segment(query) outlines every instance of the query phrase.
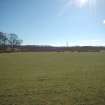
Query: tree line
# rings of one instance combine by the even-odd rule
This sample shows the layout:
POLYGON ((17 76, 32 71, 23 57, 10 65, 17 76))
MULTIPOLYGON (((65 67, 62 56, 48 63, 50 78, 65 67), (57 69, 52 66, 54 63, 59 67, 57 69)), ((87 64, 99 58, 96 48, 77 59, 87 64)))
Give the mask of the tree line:
POLYGON ((54 51, 59 52, 69 51, 72 52, 97 52, 104 51, 105 53, 105 46, 81 46, 83 47, 79 46, 69 47, 68 46, 62 47, 46 46, 36 45, 21 45, 23 41, 20 39, 19 38, 17 34, 13 33, 7 34, 9 33, 0 32, 0 52, 11 52, 15 51, 16 53, 16 51, 25 52, 31 52, 29 51, 34 52, 47 52, 45 51, 52 52, 52 51, 56 52, 54 51))
POLYGON ((19 48, 21 52, 67 52, 65 51, 70 52, 99 52, 104 51, 105 53, 105 47, 103 46, 76 46, 70 47, 64 46, 66 47, 60 47, 48 46, 34 45, 23 45, 25 46, 20 46, 19 48))
POLYGON ((11 51, 15 49, 17 49, 15 48, 21 45, 23 41, 20 39, 19 38, 17 34, 13 33, 7 34, 9 33, 0 32, 0 50, 2 51, 6 51, 10 50, 11 51))

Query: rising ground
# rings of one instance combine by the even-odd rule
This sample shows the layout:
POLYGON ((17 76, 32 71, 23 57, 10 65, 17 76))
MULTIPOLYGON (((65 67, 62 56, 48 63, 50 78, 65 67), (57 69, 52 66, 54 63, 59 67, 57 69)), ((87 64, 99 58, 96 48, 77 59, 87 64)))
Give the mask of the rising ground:
POLYGON ((105 105, 105 53, 81 53, 59 52, 49 52, 51 53, 43 52, 45 53, 39 52, 41 53, 20 53, 0 54, 0 105, 105 105))

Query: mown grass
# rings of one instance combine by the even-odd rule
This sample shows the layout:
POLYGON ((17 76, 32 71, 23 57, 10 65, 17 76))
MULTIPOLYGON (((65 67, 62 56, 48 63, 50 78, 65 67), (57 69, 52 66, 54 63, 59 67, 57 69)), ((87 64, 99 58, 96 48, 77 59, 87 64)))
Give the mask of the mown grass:
POLYGON ((47 53, 16 53, 4 54, 0 54, 0 105, 105 105, 105 53, 77 53, 61 52, 62 53, 57 52, 49 53, 45 52, 47 53))

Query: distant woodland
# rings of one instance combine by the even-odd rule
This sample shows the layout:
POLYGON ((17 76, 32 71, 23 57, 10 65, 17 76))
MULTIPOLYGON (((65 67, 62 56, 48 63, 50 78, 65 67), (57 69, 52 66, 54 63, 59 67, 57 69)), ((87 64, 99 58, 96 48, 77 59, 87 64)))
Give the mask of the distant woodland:
POLYGON ((0 32, 0 51, 1 53, 6 52, 54 52, 52 51, 61 52, 67 51, 72 52, 101 52, 99 51, 105 52, 105 46, 77 46, 69 47, 71 46, 67 47, 69 46, 61 47, 48 46, 36 45, 22 45, 23 40, 19 38, 17 34, 12 33, 8 34, 9 33, 0 32))

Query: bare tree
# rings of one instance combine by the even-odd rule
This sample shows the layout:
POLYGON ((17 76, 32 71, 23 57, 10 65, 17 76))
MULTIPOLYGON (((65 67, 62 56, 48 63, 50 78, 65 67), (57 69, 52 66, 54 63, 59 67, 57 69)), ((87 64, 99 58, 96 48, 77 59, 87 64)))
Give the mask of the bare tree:
POLYGON ((6 33, 0 32, 0 48, 5 49, 7 40, 6 33))
POLYGON ((9 43, 12 49, 20 45, 21 45, 22 41, 23 40, 20 40, 16 34, 12 33, 10 35, 9 33, 8 41, 9 39, 9 43))
POLYGON ((7 51, 9 48, 9 51, 13 50, 17 47, 21 45, 22 41, 23 40, 21 40, 17 37, 19 36, 13 33, 9 34, 1 32, 0 33, 0 49, 3 51, 7 51))

